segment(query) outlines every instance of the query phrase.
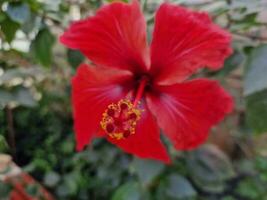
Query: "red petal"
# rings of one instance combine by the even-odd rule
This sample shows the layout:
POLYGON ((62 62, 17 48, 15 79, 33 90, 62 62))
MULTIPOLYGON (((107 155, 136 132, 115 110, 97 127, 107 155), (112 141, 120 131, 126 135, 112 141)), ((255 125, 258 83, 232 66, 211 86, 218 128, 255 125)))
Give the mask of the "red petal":
POLYGON ((138 1, 134 0, 131 4, 121 3, 123 2, 117 2, 104 6, 97 12, 95 16, 73 23, 67 31, 61 36, 60 41, 67 46, 71 48, 78 49, 84 53, 91 60, 98 65, 107 66, 124 69, 129 69, 133 71, 139 69, 145 71, 149 63, 149 55, 146 37, 146 25, 144 17, 141 12, 138 1))
POLYGON ((230 55, 232 51, 230 47, 231 38, 230 34, 223 30, 218 26, 212 23, 207 13, 202 13, 185 9, 184 7, 176 6, 164 2, 157 12, 155 21, 155 25, 151 47, 151 70, 157 77, 156 82, 159 84, 172 84, 184 80, 198 69, 205 66, 209 67, 211 69, 219 69, 223 64, 226 57, 230 55))
POLYGON ((206 140, 209 131, 211 127, 219 122, 228 113, 232 111, 233 105, 232 99, 217 82, 205 79, 198 79, 196 80, 170 86, 159 86, 160 94, 148 94, 147 97, 148 106, 152 112, 156 117, 160 127, 162 128, 164 132, 172 141, 176 149, 186 150, 194 148, 201 144, 206 140))
POLYGON ((130 136, 126 139, 118 140, 108 137, 108 140, 112 143, 118 146, 126 152, 129 153, 133 154, 141 158, 152 159, 154 159, 162 161, 166 163, 170 163, 170 159, 167 153, 165 148, 160 139, 160 133, 156 123, 148 109, 145 109, 140 120, 139 120, 136 128, 136 132, 135 134, 130 136))
POLYGON ((82 150, 85 145, 91 142, 92 138, 97 136, 97 131, 103 113, 109 104, 113 102, 117 102, 119 99, 124 98, 127 93, 127 88, 124 88, 121 86, 123 82, 128 80, 132 75, 126 72, 121 71, 119 73, 113 70, 106 70, 99 68, 94 68, 88 65, 82 64, 78 69, 77 73, 74 77, 72 81, 72 96, 74 115, 74 126, 76 135, 77 145, 77 150, 82 150))

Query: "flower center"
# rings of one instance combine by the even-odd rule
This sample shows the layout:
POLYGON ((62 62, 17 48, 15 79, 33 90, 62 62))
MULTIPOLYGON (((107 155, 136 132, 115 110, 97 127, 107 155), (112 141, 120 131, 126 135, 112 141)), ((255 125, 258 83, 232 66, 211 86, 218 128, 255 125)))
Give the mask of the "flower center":
POLYGON ((102 120, 101 120, 100 124, 102 128, 107 134, 110 137, 118 140, 127 138, 131 135, 135 134, 136 130, 136 126, 139 119, 140 121, 141 115, 143 110, 137 107, 143 95, 145 87, 147 82, 147 78, 142 78, 139 84, 133 103, 128 99, 121 99, 119 102, 110 104, 103 114, 102 120))

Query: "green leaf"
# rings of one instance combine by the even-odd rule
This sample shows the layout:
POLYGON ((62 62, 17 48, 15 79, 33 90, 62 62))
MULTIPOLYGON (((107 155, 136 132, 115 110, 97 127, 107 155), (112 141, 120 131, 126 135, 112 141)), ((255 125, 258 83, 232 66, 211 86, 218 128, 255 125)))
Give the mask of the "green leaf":
POLYGON ((19 24, 13 21, 8 17, 6 17, 5 20, 2 21, 0 25, 1 29, 5 36, 6 41, 9 43, 14 39, 16 32, 19 28, 20 26, 19 24))
POLYGON ((29 5, 31 10, 35 12, 37 12, 41 10, 42 8, 43 10, 43 2, 34 0, 26 0, 28 4, 29 5))
POLYGON ((232 18, 233 24, 231 27, 231 30, 234 31, 247 30, 252 27, 254 27, 261 24, 257 21, 257 19, 258 13, 249 13, 251 14, 241 15, 237 15, 235 20, 233 16, 232 18))
POLYGON ((195 198, 197 194, 195 190, 189 181, 184 177, 180 175, 176 174, 170 174, 166 179, 161 181, 158 191, 159 199, 195 199, 195 198))
MULTIPOLYGON (((104 0, 107 2, 111 3, 115 1, 118 1, 116 0, 104 0)), ((127 3, 129 1, 127 0, 120 0, 127 3)))
POLYGON ((247 198, 249 199, 258 200, 265 199, 265 198, 267 194, 266 189, 266 183, 265 183, 261 181, 255 177, 248 177, 240 182, 236 190, 238 194, 242 195, 242 196, 247 198))
POLYGON ((259 47, 254 49, 249 56, 246 66, 247 69, 245 74, 244 93, 247 96, 252 94, 256 92, 263 91, 261 90, 267 89, 267 80, 266 76, 267 72, 267 45, 263 45, 259 47))
POLYGON ((0 76, 0 84, 7 84, 17 78, 20 78, 25 79, 31 77, 33 78, 44 73, 42 69, 41 71, 41 68, 33 67, 29 68, 18 68, 6 70, 2 76, 0 76))
POLYGON ((237 51, 229 57, 225 62, 224 66, 221 70, 216 73, 217 76, 222 77, 222 78, 226 76, 231 72, 237 68, 242 64, 245 59, 245 57, 243 53, 237 51))
POLYGON ((266 157, 262 156, 260 156, 256 158, 255 164, 256 168, 260 174, 260 180, 265 182, 266 184, 267 182, 267 161, 266 157))
POLYGON ((146 160, 135 158, 133 161, 133 168, 137 174, 139 179, 143 185, 147 185, 148 184, 157 176, 163 171, 164 167, 164 165, 160 162, 146 159, 146 160))
POLYGON ((36 184, 29 184, 31 185, 27 185, 25 189, 27 193, 28 194, 33 197, 36 197, 40 195, 41 194, 40 191, 40 186, 36 184))
POLYGON ((55 38, 52 34, 48 28, 45 28, 40 30, 31 45, 31 50, 33 53, 33 54, 37 61, 38 61, 44 66, 48 67, 52 62, 52 49, 55 42, 55 38))
POLYGON ((237 199, 231 196, 225 196, 227 197, 223 197, 222 200, 235 200, 237 199))
POLYGON ((74 171, 74 172, 64 175, 63 180, 65 187, 67 187, 68 192, 70 193, 68 194, 76 194, 78 190, 78 185, 77 183, 81 177, 79 171, 74 171))
POLYGON ((57 185, 60 179, 60 177, 58 173, 51 171, 47 173, 46 172, 44 179, 44 183, 46 186, 53 187, 57 185))
POLYGON ((24 33, 28 34, 34 30, 38 29, 41 25, 42 24, 41 21, 41 17, 36 15, 37 14, 31 13, 30 16, 25 23, 22 24, 21 29, 24 33))
POLYGON ((189 181, 185 178, 181 176, 177 175, 172 175, 174 176, 170 176, 168 182, 169 180, 169 186, 167 190, 167 194, 171 197, 176 197, 180 199, 188 198, 192 198, 196 196, 196 192, 189 181))
POLYGON ((129 182, 119 187, 115 192, 111 199, 114 200, 142 200, 141 190, 137 182, 129 182))
POLYGON ((3 105, 4 106, 10 102, 14 100, 14 98, 12 93, 7 91, 0 88, 0 105, 3 105))
POLYGON ((65 184, 61 184, 63 185, 59 185, 56 190, 57 191, 57 195, 61 197, 65 197, 72 194, 71 193, 69 190, 67 185, 65 184))
POLYGON ((51 11, 58 12, 58 11, 60 7, 61 0, 48 0, 44 1, 44 3, 45 9, 51 11))
POLYGON ((77 50, 68 49, 67 54, 68 61, 69 63, 73 68, 77 68, 77 66, 78 66, 84 61, 85 57, 84 58, 83 54, 79 53, 81 52, 77 50))
POLYGON ((31 93, 29 89, 28 88, 24 88, 22 87, 17 90, 16 91, 15 96, 15 100, 21 105, 29 107, 32 107, 36 105, 36 102, 31 93))
POLYGON ((12 102, 14 102, 20 105, 26 106, 28 107, 32 107, 36 105, 36 102, 31 93, 29 89, 27 88, 22 87, 18 87, 10 91, 5 90, 0 88, 0 104, 2 104, 4 106, 9 103, 12 102))
POLYGON ((204 190, 210 192, 222 192, 225 186, 224 182, 235 176, 235 173, 231 163, 227 156, 214 145, 207 145, 195 151, 190 153, 187 159, 188 169, 190 171, 190 175, 196 184, 204 190))
POLYGON ((261 45, 250 52, 249 58, 246 65, 245 82, 244 87, 244 91, 246 103, 247 115, 246 115, 249 126, 254 129, 257 133, 261 133, 267 130, 267 125, 266 121, 267 113, 267 81, 266 77, 267 71, 267 45, 261 45))
MULTIPOLYGON (((4 152, 8 149, 8 145, 4 136, 2 135, 0 135, 0 152, 4 152)), ((1 191, 0 193, 1 195, 1 191)))
POLYGON ((6 13, 7 13, 10 18, 15 22, 22 24, 24 23, 29 19, 30 15, 30 11, 29 6, 25 3, 9 3, 7 9, 6 13))
POLYGON ((0 190, 1 198, 6 199, 10 198, 9 197, 10 191, 11 193, 12 187, 11 186, 5 183, 0 180, 0 190))
POLYGON ((267 117, 267 89, 260 92, 255 93, 246 97, 245 99, 246 101, 246 105, 247 113, 246 115, 247 121, 250 127, 257 133, 265 133, 263 132, 267 131, 267 125, 266 121, 267 117))
POLYGON ((0 23, 6 19, 6 15, 2 12, 0 14, 0 23))

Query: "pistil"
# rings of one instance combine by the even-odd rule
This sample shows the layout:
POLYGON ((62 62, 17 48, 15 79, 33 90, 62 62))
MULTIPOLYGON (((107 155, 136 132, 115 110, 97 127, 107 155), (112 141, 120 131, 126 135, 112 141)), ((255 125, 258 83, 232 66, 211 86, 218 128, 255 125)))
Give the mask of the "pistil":
POLYGON ((141 99, 143 95, 145 87, 148 81, 148 78, 147 77, 143 77, 140 82, 137 90, 133 105, 133 107, 136 107, 138 103, 141 99))

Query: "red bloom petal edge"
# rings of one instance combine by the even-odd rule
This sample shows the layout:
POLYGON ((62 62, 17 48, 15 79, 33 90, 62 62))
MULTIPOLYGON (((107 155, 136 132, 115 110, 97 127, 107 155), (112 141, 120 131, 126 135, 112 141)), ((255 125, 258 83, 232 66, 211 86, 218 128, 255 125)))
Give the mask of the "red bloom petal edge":
POLYGON ((74 127, 76 136, 77 146, 77 150, 82 150, 84 146, 90 143, 93 138, 97 136, 97 132, 99 128, 99 123, 102 117, 102 113, 103 113, 107 106, 113 102, 125 97, 126 93, 128 92, 126 88, 122 86, 122 82, 126 81, 132 77, 132 75, 126 72, 118 72, 116 71, 92 67, 85 64, 82 64, 78 69, 77 74, 73 77, 72 82, 72 99, 73 107, 74 127))
POLYGON ((127 69, 134 71, 138 69, 146 72, 149 65, 149 51, 146 38, 146 23, 143 15, 140 9, 140 6, 137 0, 135 0, 130 4, 120 2, 116 2, 106 5, 99 9, 95 16, 73 23, 70 27, 60 38, 61 42, 70 48, 77 49, 82 52, 97 65, 108 66, 116 68, 127 69))
POLYGON ((156 14, 154 32, 151 47, 151 73, 157 76, 155 81, 159 84, 169 85, 175 83, 183 81, 189 76, 196 72, 199 68, 207 66, 208 67, 215 70, 221 68, 226 57, 230 55, 232 51, 230 47, 231 38, 230 34, 222 29, 218 25, 213 24, 207 13, 192 11, 179 6, 172 5, 168 3, 164 3, 160 7, 156 14))
POLYGON ((219 122, 224 116, 232 111, 233 107, 233 101, 231 96, 225 92, 223 88, 215 81, 204 79, 198 79, 196 80, 170 86, 159 86, 160 94, 148 94, 147 97, 148 106, 157 119, 158 124, 162 128, 164 133, 168 136, 173 143, 176 149, 181 150, 189 150, 195 148, 206 140, 211 127, 219 122))

